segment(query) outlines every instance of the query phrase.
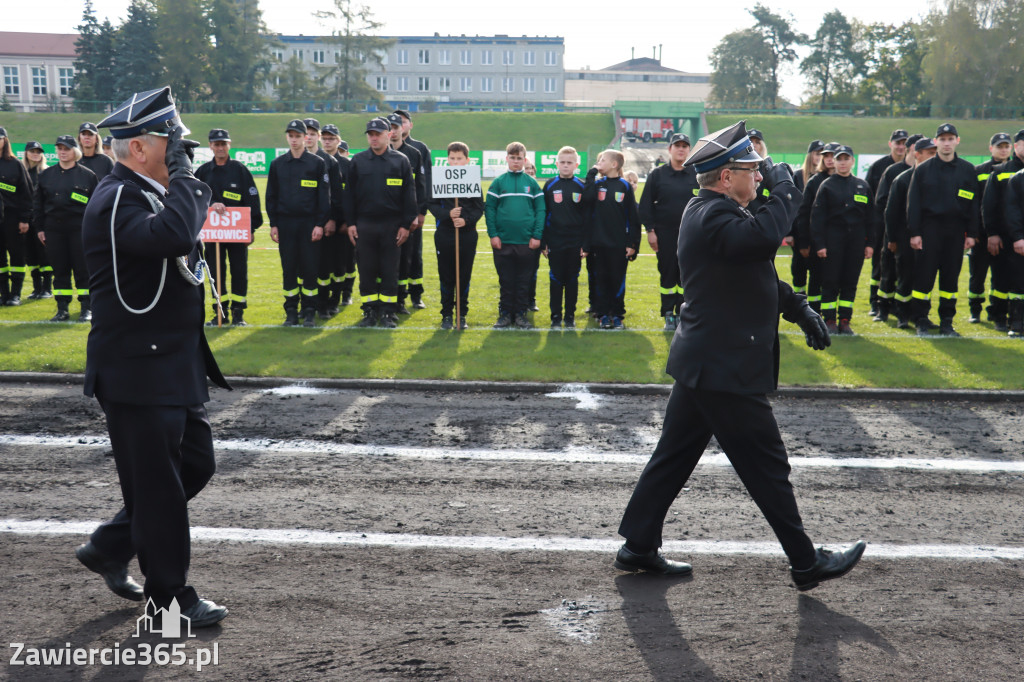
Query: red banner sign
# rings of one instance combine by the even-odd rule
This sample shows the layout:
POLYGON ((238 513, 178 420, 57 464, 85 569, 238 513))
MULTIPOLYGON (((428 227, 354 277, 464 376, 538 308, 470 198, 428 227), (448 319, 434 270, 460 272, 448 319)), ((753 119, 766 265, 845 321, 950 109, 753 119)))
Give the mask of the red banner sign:
POLYGON ((218 242, 227 243, 250 243, 251 237, 250 207, 227 207, 222 215, 213 209, 209 209, 207 219, 200 234, 200 238, 203 242, 212 243, 218 242))

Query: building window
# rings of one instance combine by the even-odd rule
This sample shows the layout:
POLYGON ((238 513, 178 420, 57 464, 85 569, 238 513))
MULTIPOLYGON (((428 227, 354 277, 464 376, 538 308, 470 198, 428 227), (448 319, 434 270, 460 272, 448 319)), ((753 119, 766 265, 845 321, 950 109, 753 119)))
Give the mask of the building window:
POLYGON ((460 65, 472 65, 472 51, 468 49, 464 49, 460 51, 460 65))
POLYGON ((514 87, 515 79, 513 78, 502 78, 502 93, 511 93, 515 91, 514 87))
POLYGON ((276 61, 280 63, 284 62, 284 50, 273 50, 273 55, 276 61))
POLYGON ((302 50, 298 50, 294 53, 298 60, 300 61, 304 61, 304 51, 302 50))
POLYGON ((535 79, 531 77, 523 78, 523 91, 526 93, 531 93, 535 92, 535 79))
POLYGON ((523 64, 528 66, 532 66, 536 64, 535 57, 535 51, 527 51, 523 53, 523 64))
POLYGON ((428 92, 430 89, 430 78, 421 76, 422 77, 418 77, 418 92, 428 92))
POLYGON ((545 93, 556 93, 556 82, 557 82, 555 78, 545 78, 545 93))
POLYGON ((4 80, 4 93, 8 95, 20 95, 20 83, 18 67, 14 66, 3 66, 4 80))
POLYGON ((407 49, 398 49, 397 52, 397 64, 405 65, 409 63, 409 57, 407 49))
POLYGON ((558 66, 558 56, 556 51, 549 51, 551 50, 545 52, 545 66, 558 66))
POLYGON ((493 78, 489 77, 481 77, 481 92, 489 93, 493 91, 493 78))
POLYGON ((481 65, 493 65, 493 54, 491 50, 481 50, 481 65))
POLYGON ((376 91, 383 92, 387 91, 387 76, 376 76, 376 91))
POLYGON ((33 94, 39 96, 47 96, 47 81, 45 69, 44 67, 32 67, 32 72, 33 94))
POLYGON ((439 56, 438 60, 441 65, 451 65, 451 51, 447 49, 443 49, 439 51, 439 56))
POLYGON ((61 96, 69 96, 73 88, 74 72, 73 68, 67 67, 58 67, 59 84, 59 88, 61 96))
POLYGON ((451 82, 450 78, 446 77, 439 77, 439 92, 451 92, 451 82))
POLYGON ((419 49, 418 52, 418 64, 422 65, 426 65, 430 64, 430 51, 427 49, 419 49))
POLYGON ((323 50, 313 50, 312 53, 312 60, 314 64, 325 64, 325 54, 323 50))
POLYGON ((397 90, 400 92, 408 92, 408 77, 397 77, 397 90))
POLYGON ((514 52, 510 50, 504 50, 502 56, 502 65, 506 66, 515 65, 514 52))
POLYGON ((460 92, 467 93, 472 91, 472 78, 466 77, 462 77, 460 80, 460 92))
POLYGON ((336 64, 340 63, 341 59, 341 53, 339 50, 335 50, 333 54, 334 58, 334 63, 336 64))

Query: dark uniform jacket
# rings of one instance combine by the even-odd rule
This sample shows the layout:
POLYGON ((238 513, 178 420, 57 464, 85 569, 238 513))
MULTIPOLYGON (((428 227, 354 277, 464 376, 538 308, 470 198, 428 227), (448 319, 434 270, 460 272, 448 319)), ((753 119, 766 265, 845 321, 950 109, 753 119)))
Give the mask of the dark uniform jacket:
POLYGON ((211 203, 221 203, 229 207, 250 207, 250 227, 254 231, 264 224, 258 189, 251 173, 245 165, 235 159, 228 159, 224 165, 218 166, 214 160, 209 161, 200 166, 195 173, 196 177, 210 187, 212 195, 211 203))
POLYGON ((101 180, 113 170, 114 164, 113 160, 105 154, 99 152, 89 157, 84 156, 78 162, 90 170, 97 176, 97 181, 101 180))
POLYGON ((324 160, 318 156, 305 151, 297 159, 289 151, 276 158, 269 167, 266 195, 266 207, 270 226, 276 227, 279 218, 307 217, 313 220, 313 225, 323 227, 330 218, 331 209, 330 202, 329 178, 324 160))
POLYGON ((210 188, 196 179, 172 179, 168 195, 158 198, 164 209, 155 214, 143 191, 156 194, 154 186, 119 162, 111 173, 99 183, 87 207, 83 224, 83 244, 90 277, 89 288, 94 315, 88 339, 84 394, 113 402, 152 405, 193 405, 208 401, 207 376, 220 386, 228 387, 213 357, 204 334, 205 309, 203 287, 186 282, 178 270, 175 258, 188 255, 190 264, 198 260, 199 236, 211 198, 210 188), (116 245, 118 286, 126 304, 136 310, 148 307, 160 289, 163 267, 167 264, 162 291, 153 309, 139 315, 126 310, 116 292, 111 231, 111 222, 119 189, 113 240, 116 245))
POLYGON ((1004 249, 1012 250, 1014 242, 1024 239, 1024 173, 1019 171, 1007 180, 1005 212, 1005 224, 1004 249))
POLYGON ((891 190, 892 183, 899 174, 912 167, 906 162, 902 161, 890 165, 886 169, 874 192, 874 224, 875 234, 884 237, 886 232, 885 225, 885 212, 891 190))
POLYGON ((408 158, 389 147, 380 155, 375 154, 371 148, 352 156, 345 197, 344 211, 348 225, 357 225, 361 218, 377 221, 391 221, 398 227, 409 228, 418 215, 417 202, 411 165, 408 158))
MULTIPOLYGON (((1014 154, 1009 160, 993 168, 990 176, 985 186, 982 204, 982 215, 983 231, 986 236, 1001 236, 1006 243, 1007 235, 1005 217, 1007 181, 1016 173, 1024 168, 1024 160, 1014 154)), ((1004 248, 1009 245, 1004 243, 1004 248)))
POLYGON ((871 189, 866 181, 852 175, 844 177, 836 173, 822 183, 815 197, 811 212, 811 249, 815 251, 826 248, 827 234, 834 229, 844 230, 863 229, 865 236, 865 245, 872 245, 874 213, 871 189))
MULTIPOLYGON (((462 208, 461 216, 467 223, 459 231, 463 233, 476 230, 476 225, 483 216, 484 212, 484 203, 482 197, 460 197, 458 205, 462 208)), ((451 198, 443 198, 430 201, 429 210, 435 217, 437 231, 443 233, 455 232, 454 224, 449 212, 455 207, 455 200, 451 198)))
POLYGON ((695 172, 689 167, 676 171, 669 163, 654 169, 648 176, 639 204, 639 217, 648 232, 654 229, 679 229, 682 215, 687 204, 699 191, 695 172))
POLYGON ((587 219, 592 207, 584 200, 585 183, 576 176, 566 179, 559 177, 548 179, 543 188, 546 209, 546 213, 542 243, 542 248, 546 247, 552 250, 575 249, 581 248, 587 219))
POLYGON ((872 197, 876 195, 882 179, 889 167, 897 163, 904 163, 894 161, 890 153, 872 163, 867 174, 866 180, 871 190, 872 197))
POLYGON ((769 200, 753 215, 725 195, 704 188, 688 206, 683 217, 677 250, 682 282, 687 299, 680 312, 679 323, 671 344, 667 372, 678 382, 690 388, 745 394, 764 394, 777 388, 779 362, 778 323, 780 312, 787 320, 793 320, 803 300, 789 285, 779 280, 773 262, 779 244, 788 232, 802 194, 789 182, 776 185, 769 200))
POLYGON ((431 152, 426 144, 409 136, 405 139, 405 143, 410 145, 419 151, 421 158, 421 169, 413 168, 414 174, 422 173, 424 177, 423 183, 426 189, 426 195, 428 201, 432 199, 432 174, 433 162, 431 152))
POLYGON ((807 182, 797 211, 793 228, 794 238, 794 248, 798 250, 810 247, 811 239, 810 225, 811 211, 816 194, 821 185, 831 175, 825 172, 820 172, 813 175, 807 182))
POLYGON ((975 168, 979 185, 979 201, 975 202, 978 214, 978 223, 979 239, 987 239, 984 222, 982 218, 982 214, 985 191, 994 169, 1003 163, 993 158, 981 164, 978 164, 975 168))
POLYGON ((334 157, 322 149, 318 149, 316 155, 323 159, 326 165, 329 181, 330 204, 331 208, 331 216, 339 227, 344 224, 343 190, 344 186, 339 163, 334 157))
POLYGON ((978 214, 975 203, 981 200, 976 172, 973 165, 956 155, 948 163, 937 156, 931 158, 916 166, 908 193, 907 206, 907 221, 910 237, 922 236, 924 223, 936 224, 946 228, 962 229, 968 237, 978 238, 978 214))
POLYGON ((892 181, 884 211, 885 233, 885 243, 895 242, 904 248, 910 238, 907 228, 907 218, 906 207, 908 191, 914 170, 909 168, 901 173, 892 181))
POLYGON ((333 157, 338 165, 339 176, 341 183, 341 204, 339 212, 342 220, 336 220, 339 230, 343 225, 347 225, 349 222, 344 212, 345 201, 344 194, 348 188, 348 180, 352 163, 350 158, 338 154, 333 157))
POLYGON ((402 145, 395 150, 408 158, 413 175, 417 207, 418 214, 426 214, 428 202, 428 187, 426 181, 426 174, 423 168, 423 162, 420 150, 404 141, 402 145))
POLYGON ((49 167, 40 173, 38 186, 34 199, 34 221, 36 230, 45 232, 52 231, 80 229, 85 211, 98 183, 97 175, 77 162, 72 168, 65 170, 59 164, 49 167))
POLYGON ((611 178, 606 177, 586 185, 583 199, 592 209, 588 227, 583 233, 582 251, 589 253, 596 248, 628 248, 639 249, 641 229, 634 192, 628 181, 621 177, 611 178))
POLYGON ((17 216, 18 222, 29 223, 32 217, 33 203, 33 189, 24 166, 17 158, 9 159, 0 159, 0 199, 2 199, 4 209, 0 214, 9 217, 13 215, 17 216))

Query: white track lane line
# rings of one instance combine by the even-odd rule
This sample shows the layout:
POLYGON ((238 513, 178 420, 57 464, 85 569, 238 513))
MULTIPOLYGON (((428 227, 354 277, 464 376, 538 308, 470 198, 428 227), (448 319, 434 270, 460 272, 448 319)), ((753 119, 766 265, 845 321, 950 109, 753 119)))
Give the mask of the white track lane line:
MULTIPOLYGON (((334 532, 298 529, 261 529, 193 527, 191 531, 192 540, 202 542, 239 542, 244 543, 439 549, 455 549, 489 551, 529 551, 613 553, 621 544, 622 540, 557 537, 440 536, 413 534, 334 532)), ((927 544, 915 545, 870 543, 866 554, 871 558, 913 559, 998 560, 1024 560, 1024 548, 961 544, 927 544)), ((774 542, 728 541, 669 541, 664 543, 664 551, 672 553, 714 555, 753 555, 784 556, 780 546, 774 542)), ((60 521, 0 519, 0 533, 27 535, 85 535, 91 533, 100 521, 60 521)))
MULTIPOLYGON (((223 452, 242 452, 260 455, 286 455, 291 457, 305 455, 388 457, 422 460, 528 461, 533 462, 618 464, 641 464, 650 456, 648 452, 626 453, 602 452, 585 449, 569 449, 560 451, 475 449, 349 444, 302 440, 281 441, 261 439, 214 440, 215 450, 223 452)), ((792 468, 914 470, 944 472, 983 473, 1024 473, 1024 461, 1006 461, 954 459, 800 457, 789 457, 792 468)), ((0 434, 0 447, 110 448, 109 440, 102 436, 40 436, 0 434)), ((722 452, 709 452, 700 461, 700 465, 722 467, 732 466, 722 452)))

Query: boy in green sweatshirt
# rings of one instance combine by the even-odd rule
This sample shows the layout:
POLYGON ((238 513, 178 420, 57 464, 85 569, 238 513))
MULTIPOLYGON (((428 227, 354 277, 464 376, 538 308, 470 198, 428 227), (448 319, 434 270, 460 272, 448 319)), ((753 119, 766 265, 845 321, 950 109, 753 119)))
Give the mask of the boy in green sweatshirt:
POLYGON ((500 288, 499 317, 493 328, 507 328, 514 324, 523 330, 532 327, 527 315, 530 289, 537 265, 536 253, 540 247, 546 212, 544 195, 536 180, 525 173, 526 149, 522 143, 512 142, 506 148, 508 171, 494 180, 489 188, 485 208, 485 220, 492 247, 500 288))

